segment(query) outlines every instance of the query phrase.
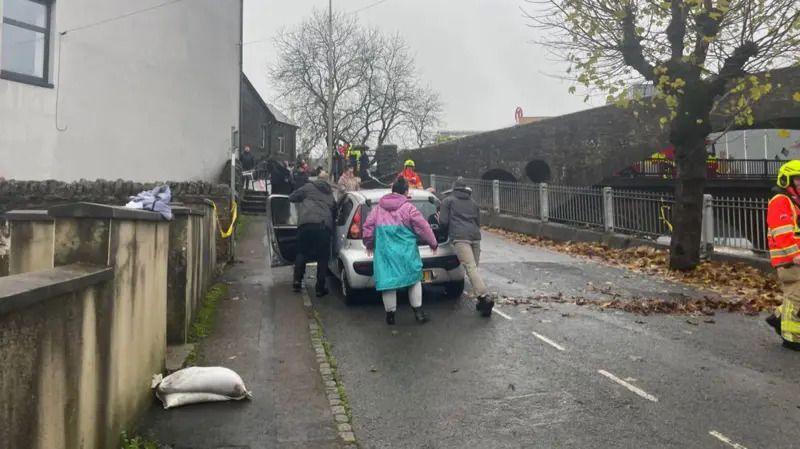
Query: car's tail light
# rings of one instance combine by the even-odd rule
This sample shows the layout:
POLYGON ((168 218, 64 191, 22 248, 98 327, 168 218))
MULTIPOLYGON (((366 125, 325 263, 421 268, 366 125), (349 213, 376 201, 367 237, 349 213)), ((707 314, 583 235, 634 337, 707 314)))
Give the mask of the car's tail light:
POLYGON ((348 233, 348 239, 354 240, 358 240, 362 239, 362 227, 363 223, 362 210, 362 206, 359 206, 356 210, 351 223, 348 233))

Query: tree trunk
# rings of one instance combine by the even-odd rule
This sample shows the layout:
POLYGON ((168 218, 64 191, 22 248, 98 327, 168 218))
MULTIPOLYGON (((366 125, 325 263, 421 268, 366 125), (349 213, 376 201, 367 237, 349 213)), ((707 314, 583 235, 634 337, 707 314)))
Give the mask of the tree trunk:
POLYGON ((677 176, 675 187, 675 203, 672 213, 673 231, 670 248, 670 268, 677 270, 691 270, 699 264, 700 258, 702 222, 703 196, 706 182, 707 158, 705 139, 711 131, 709 120, 712 101, 704 85, 700 82, 686 90, 682 105, 678 109, 678 116, 673 121, 670 131, 670 140, 675 149, 677 176))

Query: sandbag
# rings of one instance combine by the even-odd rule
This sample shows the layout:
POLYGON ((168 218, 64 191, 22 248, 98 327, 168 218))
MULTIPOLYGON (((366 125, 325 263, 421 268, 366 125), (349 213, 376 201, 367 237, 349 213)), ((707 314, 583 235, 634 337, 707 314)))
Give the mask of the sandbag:
POLYGON ((161 401, 165 409, 196 403, 248 399, 252 397, 251 393, 247 390, 241 377, 232 370, 222 367, 190 367, 175 372, 162 379, 158 375, 154 380, 154 388, 156 388, 156 395, 161 401))

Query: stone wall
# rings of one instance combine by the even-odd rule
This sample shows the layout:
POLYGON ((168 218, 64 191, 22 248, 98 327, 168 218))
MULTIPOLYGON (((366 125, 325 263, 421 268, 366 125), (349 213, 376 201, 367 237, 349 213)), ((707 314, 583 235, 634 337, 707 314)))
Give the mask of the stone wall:
MULTIPOLYGON (((0 216, 11 210, 22 209, 45 209, 55 205, 74 202, 89 202, 116 205, 124 205, 133 196, 144 190, 152 189, 156 184, 116 180, 100 180, 92 181, 84 180, 68 183, 53 180, 45 181, 0 180, 0 216)), ((194 181, 187 182, 168 182, 171 188, 174 202, 179 202, 189 206, 195 205, 205 207, 207 198, 217 204, 220 220, 220 225, 226 228, 230 222, 230 189, 225 185, 194 181)), ((0 220, 0 275, 4 275, 3 268, 5 255, 3 237, 8 231, 0 220)), ((226 240, 217 239, 216 256, 221 260, 227 260, 229 244, 226 240)))
MULTIPOLYGON (((534 182, 546 182, 579 185, 591 185, 599 182, 605 177, 668 146, 668 137, 658 124, 659 118, 665 115, 664 110, 645 108, 622 109, 615 106, 605 106, 536 122, 473 135, 441 144, 406 152, 402 157, 415 159, 418 171, 443 175, 534 182)), ((792 99, 800 84, 800 67, 772 71, 773 92, 754 106, 755 123, 752 128, 781 128, 800 129, 800 103, 792 99)), ((720 116, 712 115, 713 128, 720 131, 728 123, 720 116)))

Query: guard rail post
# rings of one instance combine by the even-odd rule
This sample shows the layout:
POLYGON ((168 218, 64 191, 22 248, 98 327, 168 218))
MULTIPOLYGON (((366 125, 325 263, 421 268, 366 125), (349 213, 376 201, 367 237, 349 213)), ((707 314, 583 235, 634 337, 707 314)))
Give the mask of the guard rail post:
POLYGON ((500 180, 492 180, 492 201, 493 209, 495 213, 499 214, 500 210, 500 180))
POLYGON ((713 252, 714 230, 713 196, 709 194, 703 194, 703 200, 701 234, 701 255, 707 257, 713 252))
POLYGON ((545 222, 549 220, 548 194, 548 185, 545 183, 539 183, 540 207, 540 220, 545 222))
POLYGON ((604 228, 605 232, 610 232, 614 230, 614 214, 613 195, 613 191, 611 187, 604 187, 602 191, 603 213, 603 220, 604 228))

